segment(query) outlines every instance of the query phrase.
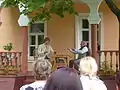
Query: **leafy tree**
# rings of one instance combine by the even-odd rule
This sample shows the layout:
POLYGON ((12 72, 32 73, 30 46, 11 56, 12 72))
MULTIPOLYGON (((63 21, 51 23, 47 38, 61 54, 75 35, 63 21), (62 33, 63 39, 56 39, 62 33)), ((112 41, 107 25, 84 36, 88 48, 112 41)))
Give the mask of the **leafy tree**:
POLYGON ((117 3, 117 0, 105 0, 106 3, 110 9, 117 17, 118 19, 120 16, 120 9, 117 3))
POLYGON ((32 18, 32 22, 36 21, 37 20, 44 20, 42 21, 48 20, 50 19, 52 14, 56 14, 61 17, 64 17, 64 15, 66 12, 70 14, 77 14, 77 13, 74 8, 74 2, 71 0, 4 0, 2 4, 2 7, 19 7, 23 8, 23 11, 21 13, 25 15, 31 15, 33 13, 35 14, 31 16, 32 18))

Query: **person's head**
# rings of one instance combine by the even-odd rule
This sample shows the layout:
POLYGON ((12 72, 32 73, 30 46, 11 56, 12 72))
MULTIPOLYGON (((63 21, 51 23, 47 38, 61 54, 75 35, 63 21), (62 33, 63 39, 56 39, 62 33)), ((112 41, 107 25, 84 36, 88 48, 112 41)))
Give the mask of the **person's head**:
POLYGON ((49 37, 45 37, 44 42, 46 44, 50 44, 50 38, 49 37))
POLYGON ((73 70, 75 69, 67 68, 61 68, 56 71, 52 73, 47 82, 45 86, 44 90, 82 90, 82 86, 78 75, 76 71, 73 70))
POLYGON ((94 76, 96 76, 98 69, 98 67, 96 61, 93 57, 88 56, 83 58, 80 60, 79 68, 81 75, 94 76))
POLYGON ((36 60, 33 64, 33 73, 36 80, 43 80, 47 79, 48 76, 51 72, 51 64, 46 61, 48 60, 44 60, 40 59, 42 60, 36 60))
POLYGON ((81 41, 80 45, 82 46, 80 47, 86 46, 88 44, 84 41, 81 41))

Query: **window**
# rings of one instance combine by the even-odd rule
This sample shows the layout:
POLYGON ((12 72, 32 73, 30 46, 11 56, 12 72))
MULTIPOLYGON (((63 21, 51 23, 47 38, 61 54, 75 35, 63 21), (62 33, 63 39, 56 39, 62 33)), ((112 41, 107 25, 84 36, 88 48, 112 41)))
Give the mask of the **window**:
POLYGON ((82 31, 82 40, 85 41, 89 41, 89 31, 82 31))
POLYGON ((86 18, 82 18, 81 21, 81 26, 82 24, 81 28, 81 32, 82 38, 81 36, 82 40, 82 41, 86 41, 89 47, 90 32, 89 27, 90 27, 89 22, 87 18, 86 16, 86 18))
POLYGON ((82 24, 83 22, 82 27, 82 28, 87 29, 89 28, 89 23, 87 19, 82 19, 82 24))
MULTIPOLYGON (((80 31, 82 31, 78 33, 80 33, 79 36, 80 34, 80 39, 78 40, 82 41, 86 41, 88 46, 91 47, 91 43, 90 45, 91 39, 91 25, 90 25, 88 20, 87 17, 81 17, 80 21, 81 19, 80 23, 82 24, 80 24, 81 26, 80 30, 81 29, 80 31)), ((101 28, 100 24, 101 26, 101 22, 98 26, 98 31, 97 32, 98 36, 97 34, 98 37, 97 38, 99 43, 100 35, 100 26, 101 28)))
MULTIPOLYGON (((31 25, 29 31, 29 45, 28 49, 29 57, 33 57, 34 51, 37 47, 38 49, 38 45, 42 44, 44 39, 45 31, 45 24, 43 23, 35 23, 31 25)), ((30 60, 32 59, 30 58, 29 58, 30 60)))

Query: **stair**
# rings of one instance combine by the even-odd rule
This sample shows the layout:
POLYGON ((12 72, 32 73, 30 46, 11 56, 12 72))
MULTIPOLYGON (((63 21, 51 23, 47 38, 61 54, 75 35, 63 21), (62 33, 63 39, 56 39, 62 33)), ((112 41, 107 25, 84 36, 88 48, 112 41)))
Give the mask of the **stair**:
POLYGON ((20 76, 8 75, 6 75, 2 76, 4 75, 0 75, 0 90, 19 90, 19 88, 23 85, 25 77, 24 79, 24 76, 20 76))

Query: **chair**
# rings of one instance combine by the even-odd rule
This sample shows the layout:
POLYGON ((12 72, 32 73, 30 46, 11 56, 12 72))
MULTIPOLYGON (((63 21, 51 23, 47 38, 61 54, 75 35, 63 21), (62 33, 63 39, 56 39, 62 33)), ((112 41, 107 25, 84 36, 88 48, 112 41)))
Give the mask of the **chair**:
POLYGON ((54 71, 58 69, 59 68, 64 67, 68 67, 69 63, 70 57, 69 55, 60 54, 56 54, 53 58, 53 63, 54 61, 53 66, 52 72, 53 71, 54 71))

